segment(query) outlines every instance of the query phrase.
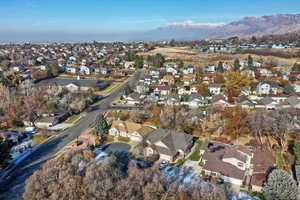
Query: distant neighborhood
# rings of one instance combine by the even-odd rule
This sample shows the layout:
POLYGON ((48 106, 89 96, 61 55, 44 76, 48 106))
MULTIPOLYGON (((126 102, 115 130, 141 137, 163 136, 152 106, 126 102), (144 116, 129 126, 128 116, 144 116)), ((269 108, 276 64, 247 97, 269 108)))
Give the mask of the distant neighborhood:
POLYGON ((235 195, 244 194, 263 199, 270 174, 278 169, 292 179, 298 189, 300 185, 300 136, 300 62, 296 59, 300 54, 299 44, 292 42, 273 41, 261 42, 259 38, 251 38, 246 41, 235 38, 219 40, 184 42, 170 41, 146 43, 141 42, 127 43, 81 43, 27 44, 6 44, 0 46, 0 123, 1 127, 0 134, 3 158, 0 164, 0 176, 5 180, 9 180, 11 174, 24 160, 32 158, 44 145, 61 139, 62 147, 53 151, 52 158, 59 158, 69 152, 88 150, 94 153, 99 163, 111 154, 127 153, 132 161, 142 168, 153 166, 168 174, 178 170, 189 169, 191 173, 205 181, 230 190, 232 199, 235 195))

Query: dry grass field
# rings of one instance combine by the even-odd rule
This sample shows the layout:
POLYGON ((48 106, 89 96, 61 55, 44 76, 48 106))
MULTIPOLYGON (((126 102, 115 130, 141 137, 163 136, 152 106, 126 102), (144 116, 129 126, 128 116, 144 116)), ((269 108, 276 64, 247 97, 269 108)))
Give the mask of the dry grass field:
POLYGON ((183 60, 186 65, 191 64, 196 66, 200 66, 208 64, 213 64, 219 61, 231 61, 234 59, 229 56, 225 56, 219 53, 203 53, 189 47, 165 47, 163 48, 157 48, 149 52, 145 53, 141 53, 140 55, 145 56, 152 55, 161 54, 167 58, 165 59, 178 59, 183 60))
MULTIPOLYGON (((227 63, 233 63, 234 59, 238 58, 241 60, 246 60, 249 54, 241 54, 219 53, 203 53, 189 47, 161 47, 145 53, 138 54, 147 57, 145 56, 151 55, 162 54, 167 59, 179 59, 184 61, 185 65, 204 66, 210 64, 215 64, 220 61, 227 63)), ((270 62, 272 61, 278 63, 278 66, 290 67, 296 62, 300 62, 300 58, 284 58, 272 56, 265 56, 250 54, 254 59, 258 61, 262 60, 265 62, 270 62)), ((294 50, 280 49, 279 48, 271 51, 278 51, 294 53, 294 51, 299 51, 299 49, 294 50)))

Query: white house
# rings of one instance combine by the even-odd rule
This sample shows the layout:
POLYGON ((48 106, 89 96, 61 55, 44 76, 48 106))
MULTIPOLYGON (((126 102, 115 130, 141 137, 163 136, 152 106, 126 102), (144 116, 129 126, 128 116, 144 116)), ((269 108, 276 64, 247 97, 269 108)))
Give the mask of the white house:
POLYGON ((185 68, 184 67, 183 72, 185 74, 193 74, 194 72, 194 67, 193 66, 189 66, 185 68))
POLYGON ((134 62, 130 61, 132 62, 126 61, 124 64, 124 68, 127 69, 134 69, 134 62))
POLYGON ((92 70, 90 70, 92 69, 84 65, 83 64, 80 68, 80 73, 88 75, 90 75, 92 70))
POLYGON ((259 82, 256 87, 257 89, 257 93, 261 95, 277 94, 278 88, 279 88, 278 84, 270 82, 259 82))
POLYGON ((218 95, 216 94, 221 94, 222 90, 222 86, 220 85, 209 85, 208 88, 211 94, 218 95))
POLYGON ((207 73, 215 73, 216 71, 216 66, 212 65, 208 65, 210 66, 205 66, 204 68, 204 72, 207 73))
POLYGON ((116 136, 128 137, 131 140, 137 142, 141 142, 145 136, 155 130, 153 127, 145 126, 142 125, 137 123, 127 121, 115 120, 117 121, 113 121, 112 125, 109 131, 109 135, 116 136))

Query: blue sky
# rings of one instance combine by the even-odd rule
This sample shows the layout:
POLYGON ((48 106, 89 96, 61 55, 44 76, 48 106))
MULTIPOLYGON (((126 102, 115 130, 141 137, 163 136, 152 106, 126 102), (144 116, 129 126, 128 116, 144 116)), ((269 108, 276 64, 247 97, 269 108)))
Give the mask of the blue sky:
POLYGON ((166 24, 190 20, 196 23, 225 23, 240 19, 246 16, 257 16, 281 13, 300 13, 300 0, 208 0, 131 0, 0 0, 0 31, 23 32, 62 32, 85 33, 99 33, 122 32, 137 31, 153 29, 166 24))

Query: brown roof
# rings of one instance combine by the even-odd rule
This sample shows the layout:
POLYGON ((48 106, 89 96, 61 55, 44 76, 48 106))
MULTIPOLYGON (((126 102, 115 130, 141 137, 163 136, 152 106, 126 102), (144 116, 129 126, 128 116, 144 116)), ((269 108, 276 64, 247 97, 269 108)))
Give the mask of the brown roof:
POLYGON ((170 90, 170 86, 158 86, 154 87, 161 91, 164 90, 170 90))
POLYGON ((267 177, 267 176, 270 172, 276 165, 276 160, 272 153, 273 152, 268 151, 256 150, 255 154, 254 152, 254 157, 252 158, 251 163, 253 166, 253 175, 251 180, 251 184, 253 185, 262 186, 267 177))
POLYGON ((188 81, 193 81, 197 78, 196 77, 195 75, 184 75, 182 79, 182 81, 185 81, 183 82, 188 81))
POLYGON ((247 159, 245 155, 240 151, 240 147, 226 144, 220 142, 214 141, 205 141, 201 147, 205 152, 203 155, 203 160, 206 160, 203 169, 210 171, 219 173, 225 176, 226 176, 242 180, 246 171, 240 169, 234 165, 231 164, 223 161, 224 158, 234 158, 244 163, 246 163, 247 159))
POLYGON ((210 171, 219 173, 225 176, 234 178, 238 179, 243 180, 245 172, 246 171, 241 170, 233 165, 230 164, 222 161, 221 159, 209 159, 205 164, 203 167, 203 169, 210 171))
POLYGON ((174 77, 171 75, 165 75, 163 78, 164 81, 174 81, 174 77))

